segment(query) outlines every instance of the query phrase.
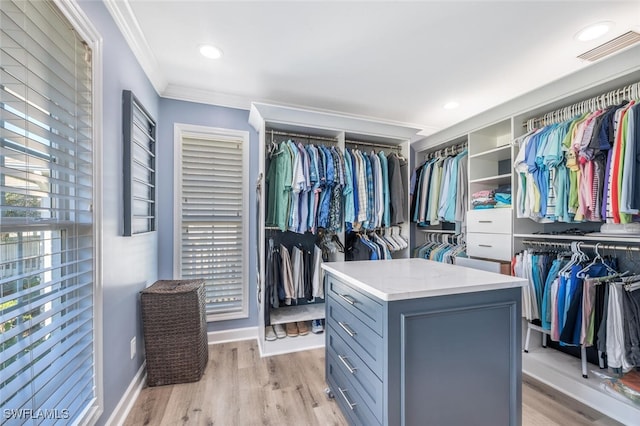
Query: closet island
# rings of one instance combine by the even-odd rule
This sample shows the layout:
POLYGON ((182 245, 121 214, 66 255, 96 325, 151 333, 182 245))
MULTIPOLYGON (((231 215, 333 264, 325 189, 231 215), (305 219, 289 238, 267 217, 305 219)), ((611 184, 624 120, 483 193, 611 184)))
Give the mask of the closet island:
POLYGON ((326 274, 326 377, 329 395, 334 397, 351 424, 384 425, 449 424, 488 424, 521 425, 521 287, 525 282, 518 278, 416 258, 384 261, 333 262, 322 264, 326 274))

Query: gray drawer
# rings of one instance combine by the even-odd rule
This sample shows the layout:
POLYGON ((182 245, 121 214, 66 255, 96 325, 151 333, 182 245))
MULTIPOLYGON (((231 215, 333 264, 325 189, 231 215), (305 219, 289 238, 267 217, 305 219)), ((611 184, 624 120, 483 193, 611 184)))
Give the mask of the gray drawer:
POLYGON ((381 372, 374 373, 370 369, 364 362, 335 331, 332 327, 327 327, 327 349, 337 362, 336 368, 340 368, 345 376, 349 379, 354 388, 361 396, 373 413, 378 417, 382 417, 383 411, 383 386, 380 378, 381 372))
POLYGON ((327 305, 327 325, 344 340, 372 371, 380 373, 383 367, 383 339, 351 312, 332 300, 327 305))
POLYGON ((327 381, 336 401, 341 408, 343 413, 349 420, 351 424, 368 426, 381 425, 381 417, 376 417, 371 411, 362 397, 348 377, 343 374, 340 367, 340 361, 337 361, 332 355, 327 355, 327 381))
POLYGON ((341 305, 345 307, 368 326, 381 336, 383 336, 383 308, 382 304, 354 288, 342 282, 331 275, 328 275, 328 295, 341 305))

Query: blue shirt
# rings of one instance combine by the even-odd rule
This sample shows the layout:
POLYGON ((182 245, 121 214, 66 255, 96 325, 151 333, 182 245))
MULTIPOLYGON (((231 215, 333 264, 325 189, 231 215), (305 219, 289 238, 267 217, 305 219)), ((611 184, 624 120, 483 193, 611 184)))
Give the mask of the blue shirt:
POLYGON ((388 164, 386 156, 382 150, 378 154, 380 161, 382 171, 383 191, 383 207, 384 211, 383 216, 383 227, 390 227, 390 196, 389 189, 388 168, 388 164))

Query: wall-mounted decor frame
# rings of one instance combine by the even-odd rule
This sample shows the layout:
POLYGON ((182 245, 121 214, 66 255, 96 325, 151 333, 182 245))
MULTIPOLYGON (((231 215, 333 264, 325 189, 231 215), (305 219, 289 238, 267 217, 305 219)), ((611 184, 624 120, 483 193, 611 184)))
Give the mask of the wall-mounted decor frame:
POLYGON ((156 230, 156 122, 141 104, 130 90, 123 90, 123 169, 124 181, 123 185, 124 201, 124 236, 130 236, 156 230))

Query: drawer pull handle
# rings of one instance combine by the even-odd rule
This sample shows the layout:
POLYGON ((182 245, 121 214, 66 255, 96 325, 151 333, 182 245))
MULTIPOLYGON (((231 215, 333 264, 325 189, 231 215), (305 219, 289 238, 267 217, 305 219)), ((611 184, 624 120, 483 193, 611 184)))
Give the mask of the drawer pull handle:
POLYGON ((483 244, 479 244, 479 247, 483 247, 490 248, 493 246, 491 245, 483 244))
POLYGON ((340 321, 338 323, 343 330, 351 337, 355 337, 356 333, 349 328, 346 324, 340 321))
POLYGON ((351 374, 355 374, 357 368, 352 367, 347 361, 347 357, 340 355, 338 355, 339 359, 351 374))
POLYGON ((348 295, 338 294, 340 297, 348 303, 352 305, 355 305, 356 301, 350 297, 346 296, 348 295))
POLYGON ((490 220, 479 220, 478 223, 491 223, 494 221, 490 220))
POLYGON ((345 388, 344 390, 339 387, 338 388, 338 389, 343 398, 351 410, 354 410, 354 408, 357 404, 355 402, 353 403, 350 401, 349 400, 345 392, 347 392, 347 390, 345 388))

